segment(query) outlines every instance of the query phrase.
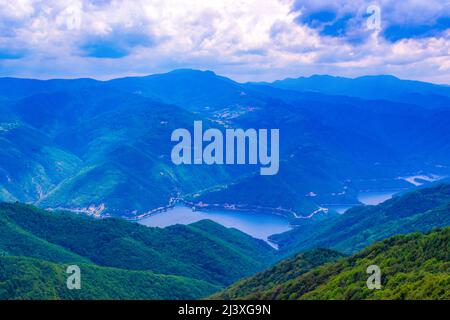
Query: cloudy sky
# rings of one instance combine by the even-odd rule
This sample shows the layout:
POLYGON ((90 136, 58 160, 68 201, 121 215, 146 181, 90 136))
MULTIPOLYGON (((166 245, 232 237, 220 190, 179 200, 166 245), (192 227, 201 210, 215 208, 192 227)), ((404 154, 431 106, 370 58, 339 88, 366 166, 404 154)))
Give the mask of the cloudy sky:
POLYGON ((164 0, 0 0, 0 76, 47 78, 93 77, 103 79, 129 75, 143 75, 163 72, 178 68, 208 69, 240 81, 254 81, 320 74, 355 76, 371 74, 392 74, 402 78, 450 84, 450 0, 381 0, 377 1, 347 0, 164 0))

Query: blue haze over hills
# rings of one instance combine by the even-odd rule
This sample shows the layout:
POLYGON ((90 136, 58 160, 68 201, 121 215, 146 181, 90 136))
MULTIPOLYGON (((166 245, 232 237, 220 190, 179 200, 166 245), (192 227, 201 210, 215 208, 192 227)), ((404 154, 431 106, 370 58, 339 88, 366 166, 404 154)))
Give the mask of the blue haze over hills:
POLYGON ((326 203, 356 203, 359 190, 375 188, 409 188, 415 186, 401 178, 419 174, 445 176, 450 170, 450 87, 414 81, 404 81, 391 76, 370 76, 353 79, 325 76, 281 80, 270 83, 238 83, 209 71, 181 69, 164 74, 99 81, 91 79, 57 80, 46 81, 11 78, 0 78, 0 200, 32 203, 45 208, 64 208, 127 217, 132 217, 168 205, 172 198, 181 198, 192 203, 235 204, 252 210, 259 207, 285 209, 286 216, 295 214, 307 216, 326 203), (192 128, 193 120, 203 120, 205 127, 226 128, 280 128, 280 170, 278 176, 260 177, 258 168, 251 166, 174 166, 170 159, 170 133, 177 128, 192 128))

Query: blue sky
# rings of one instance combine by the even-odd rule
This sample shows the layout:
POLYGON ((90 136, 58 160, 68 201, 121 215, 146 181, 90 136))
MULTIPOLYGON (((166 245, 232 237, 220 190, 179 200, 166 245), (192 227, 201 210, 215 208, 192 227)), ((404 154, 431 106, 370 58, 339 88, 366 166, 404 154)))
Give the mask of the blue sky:
POLYGON ((257 81, 318 74, 327 74, 353 77, 370 74, 392 74, 402 78, 450 84, 450 0, 359 1, 325 0, 306 1, 294 0, 110 0, 0 0, 0 76, 52 78, 92 77, 102 79, 131 75, 143 75, 163 72, 178 68, 208 69, 240 81, 257 81))

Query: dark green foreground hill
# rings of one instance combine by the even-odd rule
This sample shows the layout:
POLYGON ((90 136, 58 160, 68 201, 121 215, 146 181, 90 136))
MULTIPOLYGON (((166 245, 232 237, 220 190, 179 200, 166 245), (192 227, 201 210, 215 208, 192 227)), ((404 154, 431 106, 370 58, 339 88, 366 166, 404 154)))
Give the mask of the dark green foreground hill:
POLYGON ((41 260, 23 257, 0 257, 0 300, 13 299, 27 299, 38 300, 61 299, 148 299, 156 300, 165 299, 195 299, 216 291, 220 288, 204 281, 179 276, 155 274, 149 271, 135 271, 96 266, 91 264, 79 265, 81 272, 81 290, 68 290, 66 284, 68 274, 66 274, 67 265, 53 263, 41 260))
POLYGON ((305 263, 305 258, 312 253, 301 254, 293 258, 281 262, 274 267, 253 277, 240 281, 218 294, 213 298, 228 299, 335 299, 450 299, 450 227, 442 229, 437 229, 426 234, 418 233, 393 237, 377 243, 350 257, 342 258, 335 262, 331 262, 304 273, 298 272, 305 263), (378 290, 368 290, 366 283, 368 276, 366 270, 369 265, 376 265, 380 267, 382 274, 382 288, 378 290))
POLYGON ((284 260, 267 270, 259 273, 251 277, 241 280, 211 298, 216 299, 260 299, 266 292, 270 292, 279 285, 296 278, 318 266, 322 265, 326 263, 335 261, 345 256, 333 250, 325 249, 316 249, 298 254, 290 258, 284 260))
POLYGON ((0 299, 41 298, 45 299, 60 298, 121 299, 133 298, 192 299, 206 296, 244 277, 266 268, 275 261, 275 250, 263 241, 255 239, 235 229, 229 229, 208 220, 201 221, 187 226, 177 225, 162 229, 146 227, 138 224, 117 219, 108 219, 98 220, 82 215, 65 212, 50 212, 27 205, 2 203, 0 209, 0 299), (82 267, 84 289, 77 293, 61 291, 66 284, 65 268, 71 264, 76 264, 82 267))

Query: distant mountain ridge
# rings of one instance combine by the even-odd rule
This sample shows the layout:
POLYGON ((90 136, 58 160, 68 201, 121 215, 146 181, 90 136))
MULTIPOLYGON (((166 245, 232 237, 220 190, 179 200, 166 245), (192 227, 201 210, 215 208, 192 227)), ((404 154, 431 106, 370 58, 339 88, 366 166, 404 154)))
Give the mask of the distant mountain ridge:
POLYGON ((417 104, 428 107, 448 107, 450 102, 450 87, 443 85, 437 85, 419 81, 407 80, 402 80, 393 76, 388 75, 370 76, 365 76, 354 78, 335 77, 326 75, 316 75, 309 77, 290 78, 275 81, 269 84, 275 87, 284 89, 307 92, 309 91, 335 95, 341 95, 373 100, 383 99, 407 103, 417 104))

